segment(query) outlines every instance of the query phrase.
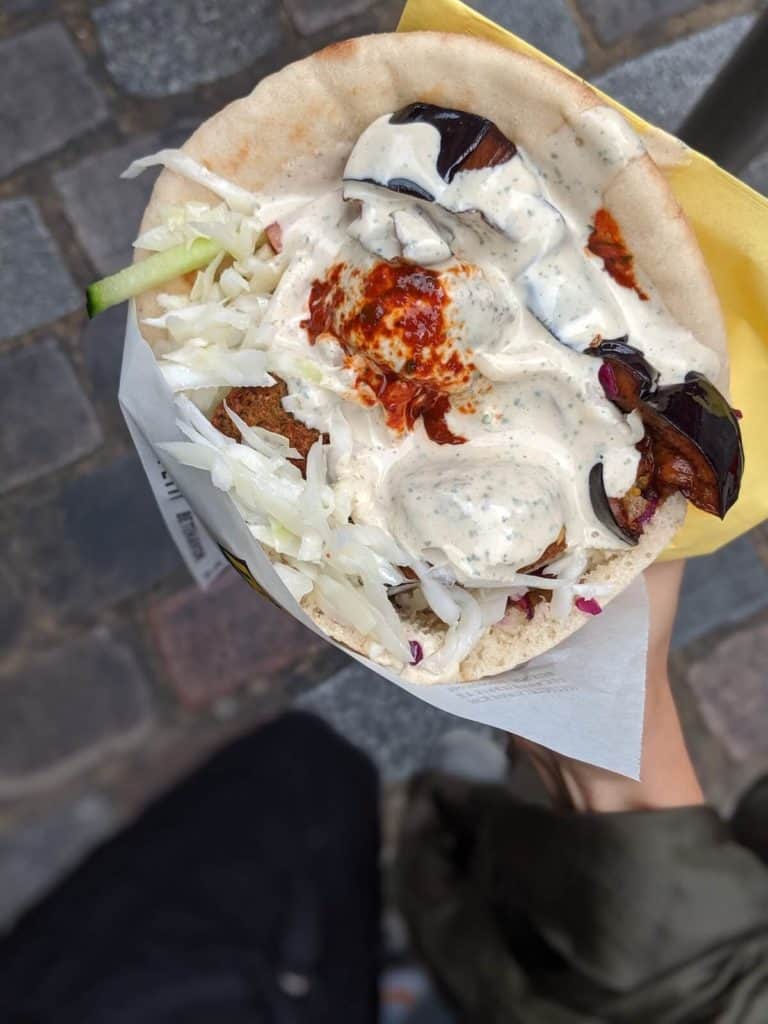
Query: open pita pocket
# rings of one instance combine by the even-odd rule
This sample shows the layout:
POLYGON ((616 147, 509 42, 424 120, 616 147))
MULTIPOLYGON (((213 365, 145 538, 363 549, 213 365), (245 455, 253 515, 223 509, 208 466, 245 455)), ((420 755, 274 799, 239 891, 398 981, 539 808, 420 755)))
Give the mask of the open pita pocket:
MULTIPOLYGON (((262 195, 313 182, 339 183, 356 141, 374 121, 417 101, 479 115, 490 120, 537 166, 551 165, 553 143, 567 130, 579 145, 598 150, 600 119, 591 115, 602 103, 589 86, 541 62, 475 38, 428 32, 368 36, 335 44, 262 80, 251 94, 233 103, 204 123, 185 144, 182 151, 209 170, 248 191, 262 195)), ((604 172, 593 206, 607 210, 618 225, 640 281, 647 284, 677 324, 720 358, 712 378, 722 388, 727 387, 727 359, 723 319, 713 284, 691 228, 656 164, 639 143, 604 172)), ((429 653, 444 644, 449 627, 429 610, 397 609, 406 634, 427 655, 421 664, 404 665, 383 648, 380 638, 360 631, 332 616, 315 591, 304 596, 301 604, 328 635, 381 664, 396 668, 408 681, 430 683, 452 679, 473 680, 504 671, 551 648, 589 619, 576 606, 559 619, 551 614, 546 601, 537 605, 532 619, 514 610, 484 632, 459 664, 429 671, 429 653)), ((590 551, 588 566, 578 582, 595 590, 602 606, 619 593, 667 546, 685 517, 686 500, 676 492, 662 501, 634 546, 590 551)), ((167 168, 157 181, 141 227, 142 236, 164 224, 169 208, 196 201, 210 205, 220 201, 206 188, 167 168)), ((169 310, 158 294, 188 294, 192 278, 187 276, 137 298, 139 321, 160 317, 169 310)), ((169 348, 164 331, 147 325, 142 329, 159 356, 169 348)))

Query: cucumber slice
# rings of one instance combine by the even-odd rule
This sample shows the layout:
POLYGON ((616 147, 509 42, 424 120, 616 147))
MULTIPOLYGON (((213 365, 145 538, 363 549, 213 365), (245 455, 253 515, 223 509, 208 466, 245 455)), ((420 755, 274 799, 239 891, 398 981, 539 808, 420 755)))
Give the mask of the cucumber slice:
POLYGON ((197 238, 190 244, 183 244, 153 255, 89 286, 86 293, 88 316, 93 317, 104 310, 186 273, 207 266, 223 248, 217 241, 205 238, 197 238))

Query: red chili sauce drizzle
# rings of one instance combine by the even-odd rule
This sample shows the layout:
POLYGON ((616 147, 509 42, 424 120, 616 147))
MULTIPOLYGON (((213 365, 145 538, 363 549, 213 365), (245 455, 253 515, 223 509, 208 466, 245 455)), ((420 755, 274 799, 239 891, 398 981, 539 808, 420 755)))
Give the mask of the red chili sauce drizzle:
POLYGON ((379 404, 385 409, 387 426, 399 432, 412 429, 417 419, 421 417, 428 437, 437 444, 462 444, 467 440, 449 430, 445 417, 450 409, 450 398, 440 385, 468 382, 473 366, 465 363, 447 340, 446 308, 448 296, 436 272, 401 261, 382 261, 367 272, 352 270, 351 274, 361 278, 361 297, 356 306, 342 316, 341 311, 350 305, 340 281, 345 264, 335 264, 323 280, 314 280, 309 295, 309 317, 302 322, 313 345, 322 333, 334 334, 347 356, 347 365, 356 370, 355 386, 362 402, 369 405, 379 404), (402 374, 384 365, 383 343, 391 348, 395 344, 404 361, 402 374))
POLYGON ((635 277, 634 264, 634 257, 628 250, 618 224, 612 215, 605 208, 599 208, 594 216, 594 226, 587 243, 587 249, 602 260, 606 271, 618 284, 634 290, 642 301, 648 300, 648 296, 639 285, 635 277))

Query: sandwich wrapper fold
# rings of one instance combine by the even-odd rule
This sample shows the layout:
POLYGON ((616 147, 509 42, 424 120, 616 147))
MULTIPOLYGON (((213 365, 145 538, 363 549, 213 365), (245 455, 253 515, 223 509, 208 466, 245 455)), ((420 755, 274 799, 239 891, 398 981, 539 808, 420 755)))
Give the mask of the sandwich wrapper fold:
MULTIPOLYGON (((563 754, 633 778, 639 778, 644 706, 648 616, 644 584, 638 579, 593 619, 553 649, 515 669, 477 682, 417 686, 352 651, 346 652, 375 673, 435 707, 467 719, 517 734, 563 754)), ((768 446, 761 442, 768 433, 768 307, 768 202, 698 153, 687 150, 688 162, 667 172, 670 184, 694 226, 723 303, 728 332, 732 402, 745 414, 742 423, 746 460, 741 497, 724 522, 690 508, 685 525, 663 557, 678 558, 710 553, 768 517, 768 446)), ((289 594, 227 494, 213 487, 209 474, 174 463, 157 445, 183 438, 175 422, 173 396, 140 332, 132 303, 126 331, 119 397, 125 418, 166 525, 197 584, 205 588, 231 564, 260 592, 332 644, 289 594)), ((479 36, 555 64, 550 58, 456 0, 409 0, 398 30, 432 29, 479 36)), ((666 138, 662 132, 606 97, 640 132, 666 138)), ((367 685, 385 685, 372 677, 367 685)))

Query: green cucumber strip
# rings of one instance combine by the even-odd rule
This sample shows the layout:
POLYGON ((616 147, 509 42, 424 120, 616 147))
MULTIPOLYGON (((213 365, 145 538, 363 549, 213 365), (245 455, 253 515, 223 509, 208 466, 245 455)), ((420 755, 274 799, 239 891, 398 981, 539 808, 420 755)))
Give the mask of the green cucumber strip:
POLYGON ((89 286, 86 293, 88 316, 92 317, 109 308, 186 273, 206 266, 218 255, 222 248, 219 242, 205 238, 197 238, 190 244, 182 244, 151 256, 89 286))

